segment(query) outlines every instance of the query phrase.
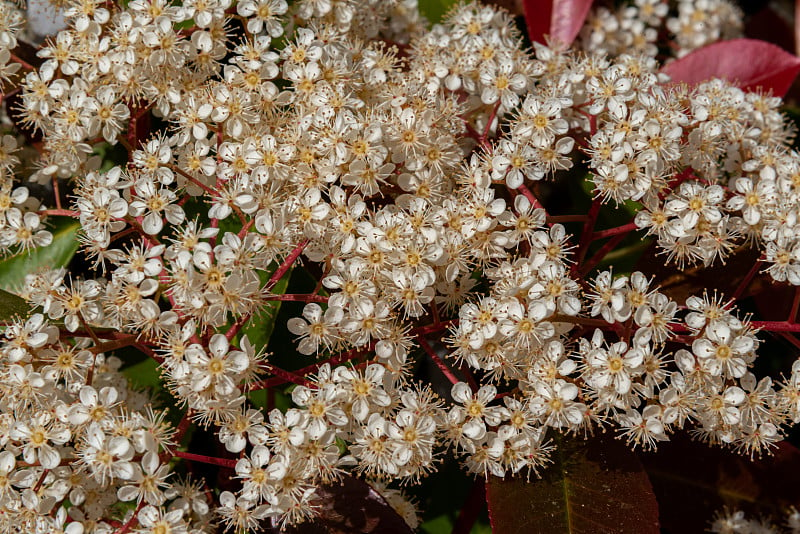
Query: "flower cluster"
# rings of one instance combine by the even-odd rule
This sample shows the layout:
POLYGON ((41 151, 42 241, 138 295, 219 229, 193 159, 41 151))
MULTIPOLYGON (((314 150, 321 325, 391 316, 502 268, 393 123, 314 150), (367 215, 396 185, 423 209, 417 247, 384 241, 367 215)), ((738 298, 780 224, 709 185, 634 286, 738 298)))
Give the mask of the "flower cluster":
POLYGON ((21 15, 5 2, 0 6, 0 78, 18 85, 17 133, 42 136, 29 180, 56 188, 43 207, 21 186, 16 137, 6 134, 0 147, 0 247, 12 254, 51 243, 47 217, 70 216, 79 221, 81 249, 90 266, 76 274, 63 267, 28 273, 18 292, 35 311, 6 325, 0 355, 0 531, 201 534, 222 526, 240 532, 309 519, 319 507, 317 489, 350 473, 369 479, 410 523, 417 522, 413 507, 389 482, 418 483, 450 453, 477 475, 533 474, 546 468, 556 434, 587 434, 609 427, 633 447, 652 449, 682 428, 707 441, 758 456, 783 438, 787 426, 800 421, 800 361, 781 381, 754 375, 760 332, 775 325, 740 315, 734 301, 704 292, 679 302, 640 271, 616 274, 601 263, 625 235, 642 230, 680 268, 723 261, 741 248, 760 250, 759 267, 773 283, 800 287, 800 156, 787 145, 793 133, 778 110, 781 100, 715 80, 693 88, 664 85, 654 53, 655 30, 665 23, 683 52, 734 32, 738 14, 726 1, 679 2, 673 18, 660 1, 640 0, 617 15, 600 9, 583 30, 585 54, 541 45, 527 51, 510 15, 494 7, 462 4, 429 31, 413 0, 239 0, 132 0, 123 6, 94 0, 69 0, 64 13, 68 27, 46 41, 36 66, 11 59, 21 15), (283 366, 244 330, 279 302, 299 302, 298 315, 281 324, 296 340, 296 365, 283 366), (158 363, 162 387, 180 409, 173 419, 153 395, 134 388, 120 371, 131 351, 158 363), (579 180, 585 172, 592 197, 587 215, 550 214, 549 184, 579 180), (175 460, 212 463, 230 471, 234 485, 223 490, 176 474, 175 460), (599 211, 627 202, 636 209, 628 225, 596 231, 599 211), (190 453, 190 428, 215 435, 220 457, 190 453), (285 283, 299 261, 315 283, 313 291, 287 294, 285 283), (292 406, 283 410, 254 401, 259 390, 287 394, 292 406), (421 381, 422 360, 431 362, 449 386, 421 381), (58 187, 68 187, 70 204, 62 207, 58 187))
POLYGON ((717 514, 713 521, 709 530, 712 532, 720 534, 772 534, 789 533, 793 534, 800 531, 800 515, 797 510, 793 508, 787 512, 784 525, 779 526, 775 525, 765 518, 754 519, 747 517, 743 511, 739 510, 730 510, 726 508, 717 514))
POLYGON ((659 32, 669 32, 672 51, 676 57, 683 57, 693 50, 717 41, 742 37, 742 15, 735 4, 727 0, 681 0, 672 6, 664 0, 635 0, 631 6, 627 4, 613 11, 605 7, 600 7, 593 11, 581 34, 581 45, 585 50, 615 56, 625 53, 636 53, 654 57, 658 54, 659 32))

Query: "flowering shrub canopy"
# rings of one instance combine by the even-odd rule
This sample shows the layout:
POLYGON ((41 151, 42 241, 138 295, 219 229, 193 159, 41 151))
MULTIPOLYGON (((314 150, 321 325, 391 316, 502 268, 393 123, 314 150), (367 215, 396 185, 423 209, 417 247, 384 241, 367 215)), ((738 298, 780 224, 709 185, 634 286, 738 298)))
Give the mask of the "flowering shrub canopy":
MULTIPOLYGON (((747 52, 749 59, 773 45, 744 40, 709 44, 741 35, 741 12, 724 0, 666 2, 638 0, 616 11, 582 2, 546 2, 547 30, 528 13, 531 47, 508 12, 488 5, 460 4, 430 28, 412 0, 206 0, 67 1, 62 5, 66 28, 46 40, 35 55, 23 53, 24 14, 10 2, 0 2, 0 74, 6 90, 0 158, 0 247, 10 257, 0 281, 10 291, 0 358, 0 531, 173 534, 289 528, 316 517, 336 523, 360 499, 384 531, 408 531, 419 523, 414 504, 390 483, 419 484, 452 457, 471 475, 490 480, 493 521, 502 526, 506 482, 543 491, 537 477, 556 464, 567 481, 565 454, 576 449, 582 478, 604 477, 622 465, 631 473, 607 478, 606 491, 641 513, 593 518, 615 531, 656 532, 658 506, 646 475, 630 449, 650 451, 681 434, 755 458, 771 451, 800 419, 800 363, 771 378, 755 368, 767 331, 798 345, 800 292, 800 155, 791 145, 795 131, 778 109, 800 63, 786 52, 744 67, 724 54, 747 52), (698 287, 679 298, 662 272, 689 274, 753 259, 726 294, 698 287), (754 317, 739 308, 765 284, 789 292, 788 318, 754 317), (636 261, 643 243, 659 255, 659 273, 610 265, 636 261), (203 463, 222 469, 224 482, 198 476, 203 463), (595 437, 587 445, 577 438, 608 432, 627 445, 595 437), (150 361, 150 389, 139 388, 150 361), (671 56, 658 49, 666 35, 671 56)), ((733 513, 719 517, 714 529, 741 518, 733 513)))

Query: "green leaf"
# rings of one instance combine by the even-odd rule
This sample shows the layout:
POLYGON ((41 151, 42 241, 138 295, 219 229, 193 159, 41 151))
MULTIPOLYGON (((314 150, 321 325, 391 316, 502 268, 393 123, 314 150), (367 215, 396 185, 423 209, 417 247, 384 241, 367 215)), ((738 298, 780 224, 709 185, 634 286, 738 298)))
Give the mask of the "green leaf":
POLYGON ((154 390, 158 390, 162 388, 160 377, 159 364, 153 359, 148 357, 140 362, 129 366, 121 370, 122 374, 128 378, 130 382, 136 386, 146 388, 151 388, 154 390))
POLYGON ((585 440, 577 439, 558 439, 552 457, 554 464, 544 468, 542 479, 529 482, 522 478, 490 478, 487 487, 487 495, 493 532, 497 534, 579 534, 622 533, 659 534, 658 506, 647 475, 635 454, 622 444, 607 435, 585 440))
POLYGON ((26 275, 49 269, 54 269, 67 266, 79 248, 77 233, 81 223, 69 217, 54 217, 49 220, 55 221, 54 227, 50 230, 53 235, 53 240, 51 244, 45 247, 37 247, 4 259, 0 263, 0 289, 12 291, 22 289, 26 275))
POLYGON ((453 529, 453 521, 446 515, 441 515, 431 520, 427 521, 420 526, 421 531, 428 534, 450 534, 453 529))
POLYGON ((439 23, 445 14, 449 11, 451 7, 457 4, 457 1, 453 0, 420 0, 419 5, 419 9, 421 14, 432 23, 439 23))
MULTIPOLYGON (((275 301, 269 301, 261 307, 258 313, 254 314, 248 322, 246 326, 242 328, 242 332, 248 336, 248 338, 257 351, 266 348, 275 326, 277 316, 283 301, 275 301)), ((288 287, 292 269, 291 269, 271 288, 271 293, 276 294, 284 294, 288 287)), ((264 278, 268 278, 271 273, 264 273, 264 278)), ((261 281, 266 284, 266 279, 261 281)))
MULTIPOLYGON (((187 220, 191 220, 198 219, 202 221, 207 219, 208 208, 203 196, 198 197, 190 197, 182 206, 184 212, 187 220)), ((232 213, 224 219, 218 221, 218 241, 227 233, 231 233, 238 234, 242 228, 241 222, 236 215, 232 213)))
MULTIPOLYGON (((427 521, 420 525, 419 530, 424 533, 429 534, 450 534, 453 532, 454 522, 448 515, 441 515, 433 519, 427 521)), ((479 519, 472 527, 470 530, 470 534, 492 534, 492 528, 487 524, 479 519)))
MULTIPOLYGON (((276 388, 272 388, 271 392, 273 396, 274 403, 270 410, 275 408, 285 413, 289 409, 294 406, 291 400, 290 394, 281 390, 276 388)), ((267 398, 268 392, 265 388, 260 390, 252 391, 247 394, 248 399, 257 407, 263 410, 267 410, 267 398)))
POLYGON ((30 307, 25 300, 11 293, 1 290, 0 291, 0 321, 6 322, 14 319, 17 317, 24 317, 28 315, 30 311, 30 307))

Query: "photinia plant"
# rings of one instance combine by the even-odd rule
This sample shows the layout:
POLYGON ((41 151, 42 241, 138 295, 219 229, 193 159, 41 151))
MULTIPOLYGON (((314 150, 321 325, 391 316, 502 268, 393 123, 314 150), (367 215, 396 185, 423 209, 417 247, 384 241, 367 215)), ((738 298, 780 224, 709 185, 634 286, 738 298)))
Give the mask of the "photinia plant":
POLYGON ((796 128, 782 112, 800 60, 772 44, 743 37, 745 14, 728 0, 636 0, 611 7, 586 1, 522 1, 523 22, 496 5, 405 0, 135 0, 120 3, 74 0, 60 4, 64 28, 39 43, 21 8, 0 0, 0 77, 3 83, 0 158, 0 531, 37 533, 194 534, 217 532, 629 532, 794 532, 800 529, 793 426, 800 420, 800 155, 793 145, 796 128))

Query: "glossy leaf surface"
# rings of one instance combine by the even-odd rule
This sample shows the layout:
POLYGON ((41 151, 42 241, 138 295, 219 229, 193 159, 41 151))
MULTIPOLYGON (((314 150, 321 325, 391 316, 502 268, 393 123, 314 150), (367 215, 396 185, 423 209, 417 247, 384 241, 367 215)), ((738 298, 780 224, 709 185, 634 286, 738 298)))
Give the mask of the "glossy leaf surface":
POLYGON ((317 491, 319 516, 313 521, 303 523, 280 530, 276 525, 272 531, 290 534, 413 534, 411 529, 378 492, 361 480, 350 476, 343 476, 341 484, 332 484, 323 486, 317 491))
POLYGON ((540 480, 532 478, 530 482, 520 477, 501 479, 493 476, 488 483, 487 497, 494 534, 583 534, 620 533, 659 534, 658 506, 646 472, 634 453, 621 443, 608 436, 600 436, 586 441, 579 439, 560 439, 552 456, 553 464, 543 468, 540 480))
POLYGON ((762 90, 769 91, 778 96, 784 96, 800 70, 800 58, 783 50, 779 47, 767 42, 751 39, 735 39, 714 43, 694 51, 687 55, 666 65, 661 71, 671 76, 673 82, 682 82, 692 85, 714 78, 723 78, 748 91, 762 90))
POLYGON ((592 4, 592 0, 524 0, 523 4, 526 23, 531 41, 545 44, 545 35, 549 35, 550 40, 564 46, 569 46, 574 41, 585 21, 592 4))
POLYGON ((0 291, 0 321, 6 322, 14 319, 18 317, 22 318, 28 315, 30 311, 30 308, 25 300, 11 293, 1 290, 0 291))
POLYGON ((649 475, 660 506, 660 520, 665 533, 704 532, 708 528, 715 512, 726 506, 757 516, 772 513, 778 518, 788 506, 800 506, 800 487, 796 482, 800 467, 800 451, 786 442, 779 443, 774 455, 754 459, 717 447, 711 447, 676 435, 671 442, 660 444, 657 452, 640 455, 649 475))
POLYGON ((53 240, 51 244, 45 247, 37 247, 13 256, 8 257, 0 261, 0 288, 7 290, 17 290, 23 287, 26 274, 67 266, 79 247, 77 232, 81 225, 78 221, 65 217, 51 217, 48 221, 55 221, 55 226, 49 229, 53 236, 53 240))
MULTIPOLYGON (((261 350, 267 346, 270 338, 275 327, 276 319, 281 306, 282 302, 278 300, 273 300, 265 303, 260 309, 247 323, 242 330, 256 350, 261 350)), ((271 289, 270 293, 275 294, 285 294, 288 287, 292 270, 290 269, 271 289)), ((269 276, 265 273, 262 280, 262 286, 269 276)))

